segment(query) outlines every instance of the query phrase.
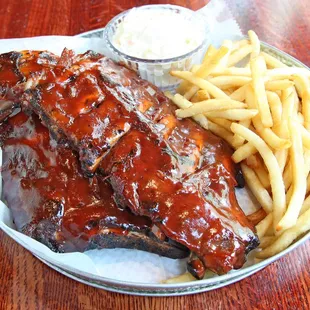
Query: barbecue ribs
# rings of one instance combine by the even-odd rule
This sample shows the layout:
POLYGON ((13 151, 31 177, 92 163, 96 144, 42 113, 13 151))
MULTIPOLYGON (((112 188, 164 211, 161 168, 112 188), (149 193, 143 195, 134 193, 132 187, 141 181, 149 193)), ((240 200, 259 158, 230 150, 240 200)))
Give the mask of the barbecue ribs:
POLYGON ((174 109, 167 98, 155 87, 149 83, 140 79, 135 73, 103 56, 92 52, 74 56, 71 51, 65 50, 56 65, 45 66, 40 75, 28 78, 22 96, 16 96, 15 102, 21 102, 24 109, 34 111, 41 119, 58 142, 66 142, 78 153, 81 165, 86 175, 91 176, 98 170, 111 185, 118 204, 124 208, 129 208, 134 214, 150 218, 167 237, 187 247, 192 253, 188 269, 198 278, 203 277, 205 267, 219 273, 225 273, 234 268, 240 268, 244 263, 246 254, 259 244, 253 226, 246 218, 239 206, 235 196, 234 188, 237 184, 235 176, 238 172, 230 157, 232 152, 223 141, 209 132, 204 130, 190 120, 180 120, 175 117, 174 109))
POLYGON ((49 133, 36 116, 28 116, 23 113, 18 113, 1 126, 1 139, 3 150, 3 158, 2 175, 4 183, 3 197, 10 207, 18 230, 45 244, 53 250, 59 252, 83 251, 96 248, 113 248, 118 247, 139 249, 174 258, 182 258, 188 255, 187 250, 181 246, 177 247, 163 240, 158 239, 152 232, 152 222, 145 217, 136 216, 127 210, 120 210, 114 202, 111 186, 99 176, 95 176, 91 179, 85 178, 81 173, 77 157, 71 149, 63 145, 58 145, 54 140, 50 140, 49 133))

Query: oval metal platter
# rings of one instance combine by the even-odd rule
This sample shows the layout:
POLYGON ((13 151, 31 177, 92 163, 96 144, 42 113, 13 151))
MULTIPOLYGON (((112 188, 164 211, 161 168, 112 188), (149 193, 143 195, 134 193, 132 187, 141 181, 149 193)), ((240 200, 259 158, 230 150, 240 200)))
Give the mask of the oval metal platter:
MULTIPOLYGON (((57 263, 47 259, 44 255, 40 256, 36 255, 36 257, 46 264, 60 273, 82 283, 95 287, 110 291, 134 295, 147 296, 174 296, 185 295, 209 291, 237 282, 259 271, 265 267, 293 250, 305 242, 310 238, 310 232, 301 238, 293 243, 290 247, 275 256, 248 267, 246 267, 228 274, 198 281, 172 284, 157 284, 141 283, 120 281, 104 277, 97 276, 77 270, 73 267, 67 268, 60 267, 57 263)), ((289 66, 293 66, 309 68, 293 57, 268 44, 262 42, 261 45, 262 50, 276 57, 289 66)), ((82 33, 77 36, 90 38, 94 37, 101 38, 103 33, 104 28, 82 33)), ((18 241, 23 247, 28 248, 22 241, 18 241)))

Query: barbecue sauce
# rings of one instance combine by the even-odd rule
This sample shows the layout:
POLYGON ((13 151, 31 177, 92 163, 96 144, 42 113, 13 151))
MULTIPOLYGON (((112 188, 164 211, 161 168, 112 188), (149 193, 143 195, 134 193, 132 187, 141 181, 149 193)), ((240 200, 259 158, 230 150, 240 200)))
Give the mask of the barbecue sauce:
POLYGON ((12 88, 16 87, 20 83, 26 82, 27 79, 31 78, 35 78, 39 76, 43 76, 46 71, 50 71, 51 67, 57 63, 58 57, 50 52, 42 51, 23 51, 21 52, 13 52, 2 54, 0 56, 0 100, 2 96, 6 97, 8 92, 12 92, 12 88))
POLYGON ((52 223, 55 228, 54 242, 61 244, 58 250, 63 251, 77 250, 81 251, 86 249, 92 237, 100 233, 109 234, 127 235, 130 231, 146 231, 150 230, 151 222, 147 218, 135 216, 128 211, 119 209, 114 201, 111 186, 106 182, 95 177, 91 179, 85 178, 81 172, 77 158, 73 151, 69 147, 56 145, 55 141, 51 140, 47 129, 40 122, 36 116, 27 117, 24 113, 20 113, 9 119, 8 123, 11 129, 9 136, 3 141, 3 163, 2 174, 4 181, 4 198, 11 207, 18 230, 34 234, 33 230, 45 221, 52 223))

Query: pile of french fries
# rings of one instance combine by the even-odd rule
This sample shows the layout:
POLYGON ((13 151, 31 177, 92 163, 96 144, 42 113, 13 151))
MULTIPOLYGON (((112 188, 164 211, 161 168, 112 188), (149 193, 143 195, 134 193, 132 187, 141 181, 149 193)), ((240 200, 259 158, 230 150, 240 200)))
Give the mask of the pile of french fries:
POLYGON ((255 256, 260 260, 273 256, 286 248, 297 238, 310 229, 310 98, 310 71, 304 68, 290 67, 260 49, 260 42, 254 31, 248 31, 249 39, 235 42, 225 40, 219 50, 210 45, 201 65, 193 65, 191 71, 172 71, 171 75, 183 79, 175 95, 167 94, 178 107, 175 114, 180 118, 191 117, 204 128, 208 129, 228 142, 234 150, 232 158, 235 163, 240 163, 243 174, 247 184, 261 206, 260 210, 248 217, 255 223, 260 242, 260 249, 255 256))

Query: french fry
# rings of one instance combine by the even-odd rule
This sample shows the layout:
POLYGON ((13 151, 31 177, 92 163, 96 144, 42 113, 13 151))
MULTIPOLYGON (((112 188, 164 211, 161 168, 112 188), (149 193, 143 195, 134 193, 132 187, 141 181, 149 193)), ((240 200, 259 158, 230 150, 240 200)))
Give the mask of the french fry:
POLYGON ((288 161, 286 166, 284 170, 283 177, 283 178, 284 183, 285 187, 286 192, 291 185, 292 183, 292 169, 290 161, 288 161))
POLYGON ((217 51, 217 50, 212 44, 208 47, 207 51, 204 56, 203 61, 202 63, 206 63, 209 58, 210 57, 214 55, 217 51))
MULTIPOLYGON (((192 106, 192 103, 179 94, 177 94, 173 96, 172 95, 171 99, 179 108, 184 109, 188 108, 192 106)), ((194 120, 204 128, 206 129, 210 128, 208 126, 208 121, 206 117, 202 114, 198 114, 193 117, 194 120)))
POLYGON ((289 90, 284 91, 284 98, 282 102, 282 107, 283 105, 282 112, 282 117, 283 121, 287 121, 289 118, 293 116, 294 106, 294 95, 292 91, 292 90, 287 89, 289 90), (288 95, 286 95, 286 92, 288 92, 288 95))
POLYGON ((265 234, 265 236, 261 238, 259 248, 263 249, 269 246, 273 243, 275 242, 276 238, 275 236, 266 236, 265 234))
POLYGON ((222 69, 223 68, 216 69, 213 71, 212 71, 211 75, 215 77, 218 76, 236 76, 251 77, 251 73, 250 68, 228 67, 230 68, 226 68, 222 69))
POLYGON ((187 272, 183 274, 182 275, 165 280, 161 283, 169 284, 180 283, 187 282, 196 281, 196 278, 192 276, 189 272, 187 272))
POLYGON ((223 118, 234 121, 239 121, 253 118, 258 112, 257 110, 243 109, 228 109, 226 110, 222 109, 219 111, 213 111, 203 113, 208 116, 207 117, 223 118))
POLYGON ((282 91, 281 92, 282 96, 281 94, 281 101, 284 102, 291 94, 293 90, 293 87, 289 87, 291 88, 285 89, 282 91))
POLYGON ((277 238, 275 242, 265 249, 260 252, 258 252, 256 256, 259 258, 267 258, 275 255, 279 253, 285 249, 290 245, 291 245, 293 241, 306 232, 310 229, 310 209, 301 215, 297 221, 296 225, 290 228, 285 231, 277 238))
POLYGON ((263 186, 255 173, 253 169, 250 168, 246 165, 242 163, 241 166, 242 172, 247 184, 249 187, 251 191, 266 213, 270 213, 272 212, 273 204, 272 200, 268 192, 263 186))
POLYGON ((252 46, 250 45, 245 45, 240 48, 240 49, 233 51, 229 57, 227 66, 229 67, 233 66, 238 63, 242 60, 252 52, 252 46))
POLYGON ((191 69, 190 71, 194 73, 198 72, 197 71, 200 67, 200 65, 194 64, 191 69))
POLYGON ((304 200, 303 205, 300 211, 300 215, 304 214, 304 213, 310 209, 310 195, 304 200))
MULTIPOLYGON (((213 54, 207 59, 206 60, 194 74, 196 77, 201 78, 206 78, 216 67, 220 65, 220 62, 224 57, 230 50, 229 48, 223 45, 222 45, 218 51, 217 51, 213 54)), ((199 87, 195 85, 185 92, 184 96, 186 99, 190 99, 199 89, 199 87)))
POLYGON ((227 49, 228 47, 228 51, 225 56, 220 59, 218 63, 218 65, 217 67, 223 68, 227 67, 227 64, 229 56, 232 51, 232 46, 233 48, 232 41, 230 40, 224 40, 222 44, 222 46, 226 47, 227 49))
POLYGON ((242 39, 244 40, 241 40, 233 42, 232 50, 235 51, 233 50, 238 50, 242 47, 246 45, 249 45, 250 43, 250 41, 246 39, 242 39))
POLYGON ((209 93, 205 90, 199 90, 193 97, 191 100, 191 102, 195 103, 197 102, 204 101, 212 98, 210 97, 209 93))
POLYGON ((292 196, 287 209, 284 216, 278 224, 276 228, 277 231, 282 231, 287 229, 295 225, 297 221, 299 213, 306 195, 306 177, 304 174, 304 170, 305 166, 303 153, 302 138, 299 128, 291 118, 289 121, 289 128, 291 136, 292 144, 290 151, 291 163, 293 178, 292 185, 293 183, 293 191, 292 196))
POLYGON ((254 154, 257 153, 257 149, 249 142, 247 142, 247 143, 241 146, 233 153, 232 158, 235 163, 238 163, 244 160, 254 154))
POLYGON ((233 100, 239 101, 243 102, 245 100, 246 96, 246 90, 248 86, 248 84, 242 86, 236 90, 231 94, 230 93, 230 98, 233 100))
POLYGON ((221 126, 227 130, 230 131, 230 127, 232 123, 232 122, 226 119, 220 118, 209 118, 210 120, 211 121, 216 124, 221 126))
POLYGON ((266 69, 266 65, 263 57, 259 56, 251 60, 250 65, 252 73, 252 83, 256 101, 260 114, 261 121, 265 128, 272 127, 273 123, 269 106, 265 89, 264 80, 264 76, 266 69))
MULTIPOLYGON (((282 108, 276 107, 279 105, 278 98, 274 97, 274 101, 270 100, 269 102, 274 119, 274 130, 278 133, 279 137, 286 139, 288 139, 289 136, 287 123, 289 115, 293 110, 293 98, 290 91, 292 90, 288 89, 283 92, 283 100, 284 104, 280 103, 282 108), (278 122, 279 115, 281 110, 281 120, 282 121, 278 122)), ((285 168, 288 156, 288 149, 283 149, 281 150, 276 150, 275 153, 281 172, 283 172, 285 168)), ((284 172, 284 179, 286 190, 291 183, 290 179, 290 175, 286 175, 287 172, 284 172)), ((267 96, 271 93, 267 93, 267 96)), ((274 94, 277 96, 279 95, 274 94)))
POLYGON ((257 157, 253 155, 249 156, 251 157, 246 158, 246 165, 251 168, 251 169, 256 170, 259 165, 258 162, 257 157))
POLYGON ((198 87, 194 86, 193 86, 184 94, 184 98, 188 100, 191 100, 194 95, 196 94, 199 89, 198 87))
MULTIPOLYGON (((192 103, 196 103, 203 100, 199 100, 198 96, 197 95, 198 92, 197 91, 195 95, 194 95, 189 99, 185 98, 185 95, 184 98, 188 100, 192 103)), ((204 99, 207 100, 211 98, 209 98, 204 99)))
POLYGON ((256 224, 257 237, 258 235, 259 239, 263 239, 261 238, 264 237, 269 227, 271 227, 273 221, 273 217, 272 213, 269 213, 257 226, 256 224))
MULTIPOLYGON (((256 116, 252 119, 254 127, 259 134, 266 142, 271 147, 277 150, 279 150, 289 148, 291 144, 289 140, 280 138, 269 128, 265 128, 263 125, 259 116, 256 116)), ((253 90, 251 86, 249 86, 246 91, 246 104, 247 102, 249 108, 254 109, 256 108, 254 95, 253 90)))
MULTIPOLYGON (((245 140, 241 137, 237 135, 234 135, 233 142, 233 146, 236 148, 238 148, 243 145, 245 140)), ((249 128, 251 124, 251 119, 244 119, 246 120, 242 120, 238 123, 241 125, 247 127, 245 128, 249 128)))
POLYGON ((285 80, 276 80, 266 81, 265 84, 265 89, 269 91, 285 90, 286 89, 293 86, 294 84, 295 83, 287 79, 283 79, 285 80))
POLYGON ((276 150, 280 150, 289 148, 291 146, 291 142, 289 141, 288 136, 285 139, 281 138, 281 134, 277 135, 273 130, 269 128, 265 128, 261 122, 261 120, 257 116, 253 118, 253 124, 255 129, 263 139, 267 142, 270 147, 276 150))
POLYGON ((208 125, 209 123, 207 119, 207 118, 200 114, 201 115, 197 115, 192 118, 203 128, 207 130, 209 129, 209 125, 208 125))
MULTIPOLYGON (((177 93, 184 95, 187 90, 189 90, 191 83, 185 80, 186 81, 182 81, 177 89, 177 93)), ((203 63, 205 63, 207 59, 211 56, 217 51, 214 47, 213 45, 210 45, 207 50, 207 51, 204 56, 203 63)), ((200 66, 200 65, 197 66, 192 68, 191 71, 191 72, 196 73, 198 70, 200 66)))
POLYGON ((231 127, 232 132, 240 135, 253 144, 263 159, 270 176, 271 190, 272 191, 274 204, 273 213, 274 228, 276 228, 284 213, 286 208, 285 189, 283 181, 281 172, 277 161, 272 151, 267 145, 263 139, 250 130, 238 124, 233 123, 231 127))
POLYGON ((305 126, 309 131, 310 129, 310 83, 309 78, 308 78, 304 75, 299 74, 294 76, 295 80, 296 80, 300 83, 302 90, 302 95, 301 93, 302 101, 302 113, 304 117, 305 126))
POLYGON ((310 76, 310 71, 304 68, 292 67, 287 67, 285 68, 279 68, 271 69, 267 69, 266 74, 266 76, 275 79, 289 79, 294 75, 305 75, 308 79, 310 76))
MULTIPOLYGON (((190 89, 191 85, 191 83, 185 80, 183 80, 180 84, 178 88, 177 87, 177 92, 180 94, 184 95, 186 91, 186 90, 190 89)), ((195 74, 200 67, 200 65, 193 65, 193 66, 190 71, 195 74)), ((211 50, 213 46, 211 45, 210 45, 205 55, 205 57, 208 56, 209 58, 209 50, 211 50)))
POLYGON ((303 144, 305 148, 310 149, 310 132, 306 130, 307 129, 303 126, 299 124, 298 124, 301 131, 303 144))
POLYGON ((285 68, 288 66, 284 64, 279 60, 271 55, 268 54, 264 52, 261 53, 261 54, 264 58, 267 65, 268 66, 271 68, 285 68))
POLYGON ((250 42, 252 46, 251 59, 255 58, 255 57, 259 56, 260 52, 260 42, 255 32, 251 30, 247 32, 250 39, 250 42))
POLYGON ((195 74, 196 77, 205 78, 218 66, 220 62, 223 58, 229 51, 230 49, 226 46, 222 45, 218 51, 217 51, 208 58, 200 67, 195 74))
MULTIPOLYGON (((304 178, 306 181, 306 193, 307 195, 308 186, 310 186, 310 184, 308 184, 308 182, 307 178, 309 174, 310 170, 310 150, 306 150, 304 153, 304 168, 303 170, 304 174, 304 178)), ((291 199, 294 190, 294 186, 291 185, 289 188, 289 189, 286 194, 286 197, 287 205, 291 199)))
MULTIPOLYGON (((190 94, 185 92, 189 90, 193 87, 191 87, 191 83, 187 81, 182 81, 178 89, 182 90, 180 91, 182 92, 178 92, 184 94, 185 97, 185 93, 186 93, 186 98, 188 99, 187 97, 192 97, 194 93, 194 89, 190 94)), ((196 73, 200 67, 200 65, 193 65, 193 66, 190 71, 193 73, 196 73)))
POLYGON ((225 90, 233 86, 239 87, 243 86, 247 84, 253 80, 249 77, 239 76, 216 76, 218 77, 209 78, 208 81, 212 83, 214 85, 223 90, 225 90))
POLYGON ((272 117, 274 126, 278 126, 281 122, 282 116, 282 105, 281 101, 279 97, 275 92, 267 91, 266 93, 268 102, 270 107, 272 117))
POLYGON ((288 154, 288 149, 283 149, 281 150, 275 150, 275 156, 279 165, 280 170, 283 175, 283 173, 284 169, 286 165, 288 154))
POLYGON ((265 236, 275 236, 275 234, 273 226, 271 226, 273 225, 269 226, 266 232, 265 231, 265 236))
POLYGON ((255 170, 255 172, 264 188, 267 189, 270 187, 270 181, 268 173, 261 162, 259 161, 258 160, 258 164, 255 170))
POLYGON ((216 135, 220 137, 230 144, 232 146, 233 146, 232 143, 233 139, 233 135, 232 133, 221 126, 218 125, 209 120, 208 122, 209 128, 210 131, 216 135))
MULTIPOLYGON (((293 115, 292 114, 294 109, 294 97, 292 93, 292 89, 287 89, 283 91, 282 98, 282 113, 281 122, 275 125, 273 129, 279 136, 280 137, 284 139, 288 139, 289 137, 288 124, 288 118, 293 115)), ((287 154, 283 152, 282 156, 282 160, 286 159, 287 154)), ((281 166, 281 170, 283 171, 283 166, 281 166)), ((284 164, 284 162, 281 163, 284 164)))
MULTIPOLYGON (((182 110, 183 109, 176 110, 176 115, 181 118, 190 117, 199 114, 214 111, 222 110, 237 109, 241 109, 247 106, 243 103, 237 101, 222 99, 211 99, 209 100, 208 100, 196 103, 190 107, 186 109, 182 110)), ((214 115, 209 117, 218 117, 214 115)), ((253 113, 254 112, 250 112, 250 114, 253 113)))
POLYGON ((196 77, 193 73, 185 71, 172 71, 170 74, 173 76, 186 80, 193 84, 199 88, 200 88, 207 91, 210 95, 217 99, 229 99, 231 98, 227 95, 221 90, 208 81, 201 78, 196 77))

